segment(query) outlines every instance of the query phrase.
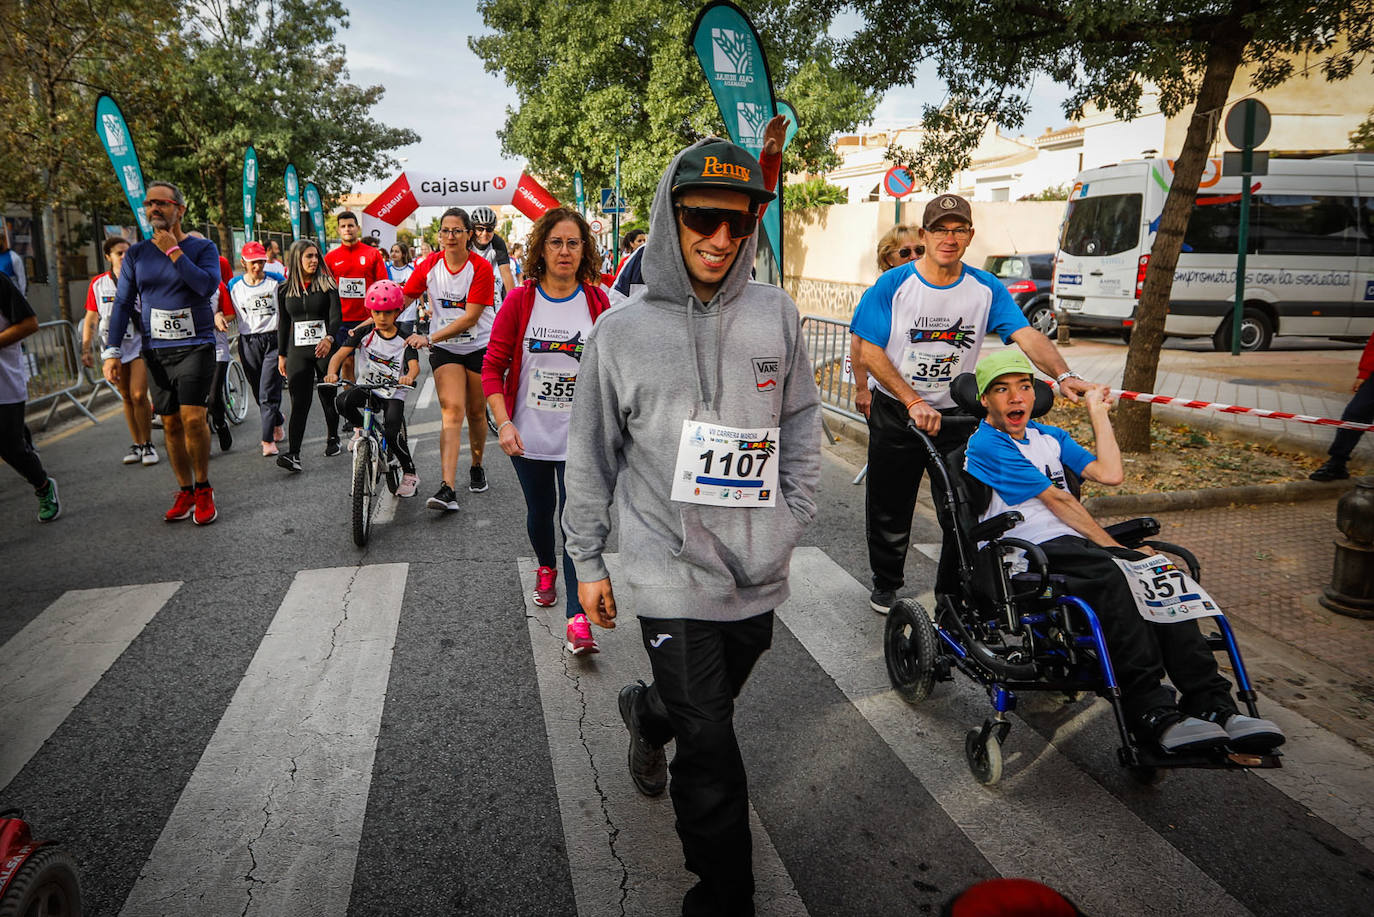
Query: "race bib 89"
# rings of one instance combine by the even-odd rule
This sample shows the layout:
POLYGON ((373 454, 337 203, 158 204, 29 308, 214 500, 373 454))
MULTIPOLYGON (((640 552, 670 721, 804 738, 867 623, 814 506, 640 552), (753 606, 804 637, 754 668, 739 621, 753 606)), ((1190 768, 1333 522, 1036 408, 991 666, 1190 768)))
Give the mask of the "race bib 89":
POLYGON ((314 320, 310 321, 299 321, 294 323, 294 343, 298 346, 314 346, 320 343, 325 336, 325 322, 321 320, 314 320))

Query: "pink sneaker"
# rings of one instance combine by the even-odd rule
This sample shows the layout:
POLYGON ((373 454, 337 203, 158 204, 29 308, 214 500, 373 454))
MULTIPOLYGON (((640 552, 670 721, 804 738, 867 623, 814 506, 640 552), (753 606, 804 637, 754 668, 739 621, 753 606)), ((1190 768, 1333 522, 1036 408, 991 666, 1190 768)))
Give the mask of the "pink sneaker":
POLYGON ((402 498, 414 497, 419 481, 418 475, 414 473, 404 473, 396 492, 396 496, 402 498))
POLYGON ((599 647, 592 635, 589 622, 585 614, 580 613, 568 620, 565 648, 574 655, 579 655, 591 653, 599 653, 599 647))
POLYGON ((535 604, 542 607, 550 607, 557 603, 557 584, 556 569, 552 567, 541 566, 537 571, 534 598, 535 604))

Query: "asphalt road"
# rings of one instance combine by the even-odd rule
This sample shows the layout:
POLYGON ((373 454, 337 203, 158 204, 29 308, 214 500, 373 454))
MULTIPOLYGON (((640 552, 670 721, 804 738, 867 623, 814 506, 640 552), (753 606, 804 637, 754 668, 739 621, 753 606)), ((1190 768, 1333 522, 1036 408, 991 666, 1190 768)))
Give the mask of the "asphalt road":
MULTIPOLYGON (((314 416, 301 475, 291 476, 260 456, 246 424, 236 448, 211 460, 222 519, 206 528, 160 521, 174 491, 170 467, 121 466, 126 434, 117 416, 49 442, 42 456, 61 486, 63 517, 47 527, 34 521, 35 499, 15 475, 0 476, 0 542, 7 570, 0 620, 0 805, 23 806, 40 836, 59 838, 79 861, 90 914, 582 914, 671 914, 687 885, 667 800, 638 797, 624 772, 625 735, 614 706, 619 685, 649 672, 632 623, 601 635, 603 654, 575 661, 561 653, 561 609, 537 609, 527 600, 533 571, 517 481, 493 442, 487 457, 490 492, 460 495, 461 511, 441 516, 422 505, 437 483, 437 405, 414 411, 411 440, 423 478, 418 499, 400 502, 363 551, 351 544, 347 522, 348 456, 323 458, 323 428, 314 416)), ((994 790, 976 785, 963 762, 963 733, 987 715, 987 699, 969 683, 942 684, 919 709, 905 706, 886 685, 879 618, 866 608, 863 494, 844 449, 826 448, 820 517, 794 558, 794 597, 780 609, 773 643, 741 696, 736 720, 751 781, 760 914, 933 914, 950 894, 981 877, 1024 874, 1059 886, 1092 915, 1365 913, 1374 890, 1374 792, 1369 759, 1316 729, 1291 745, 1283 772, 1178 771, 1154 787, 1137 786, 1115 761, 1114 726, 1103 702, 1025 698, 1006 746, 1007 776, 994 790)), ((917 548, 908 561, 909 594, 920 595, 935 565, 917 548)), ((930 551, 938 532, 922 513, 912 540, 930 551)))

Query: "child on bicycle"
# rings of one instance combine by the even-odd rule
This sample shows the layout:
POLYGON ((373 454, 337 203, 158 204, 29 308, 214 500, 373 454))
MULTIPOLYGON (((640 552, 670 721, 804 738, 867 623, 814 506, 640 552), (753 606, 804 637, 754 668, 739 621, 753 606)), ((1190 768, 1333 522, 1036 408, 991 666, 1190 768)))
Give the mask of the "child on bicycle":
POLYGON ((393 281, 383 280, 372 285, 366 293, 365 304, 371 314, 372 324, 358 327, 331 358, 325 383, 338 382, 340 369, 346 359, 358 352, 355 367, 358 386, 382 385, 378 389, 346 388, 336 398, 338 412, 361 430, 363 422, 361 407, 370 398, 375 411, 381 415, 389 451, 400 463, 404 475, 396 492, 397 497, 410 497, 415 494, 419 481, 415 465, 402 435, 406 394, 393 386, 413 386, 419 372, 418 352, 406 344, 407 335, 396 322, 404 303, 402 287, 393 281))

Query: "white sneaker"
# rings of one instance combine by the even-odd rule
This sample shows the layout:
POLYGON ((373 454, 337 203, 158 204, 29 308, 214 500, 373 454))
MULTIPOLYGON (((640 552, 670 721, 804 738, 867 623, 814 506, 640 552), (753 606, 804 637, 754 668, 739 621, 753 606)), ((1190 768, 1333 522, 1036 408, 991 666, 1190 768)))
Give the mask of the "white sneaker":
POLYGON ((402 498, 414 497, 420 480, 417 474, 413 473, 404 473, 396 492, 396 496, 402 498))
POLYGON ((143 445, 141 451, 142 451, 141 462, 144 466, 150 466, 158 464, 159 456, 152 442, 148 442, 143 445))
POLYGON ((122 457, 122 464, 129 465, 139 463, 143 455, 143 447, 136 443, 131 445, 130 450, 122 457))

